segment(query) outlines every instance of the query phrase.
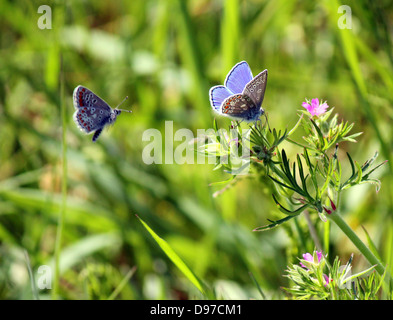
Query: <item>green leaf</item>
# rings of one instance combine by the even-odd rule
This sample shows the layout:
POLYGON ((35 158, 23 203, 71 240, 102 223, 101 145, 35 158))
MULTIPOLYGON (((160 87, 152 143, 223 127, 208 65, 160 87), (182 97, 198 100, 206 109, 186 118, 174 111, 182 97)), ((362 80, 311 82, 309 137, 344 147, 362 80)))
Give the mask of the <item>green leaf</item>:
POLYGON ((290 216, 296 215, 294 216, 298 215, 308 207, 310 206, 310 204, 306 204, 302 206, 297 209, 293 210, 286 209, 284 206, 282 206, 276 198, 274 194, 272 194, 273 198, 273 199, 275 202, 280 211, 287 215, 292 215, 290 216))
POLYGON ((362 169, 360 165, 360 163, 359 165, 356 161, 355 164, 358 170, 357 174, 357 178, 355 182, 357 184, 359 184, 361 182, 362 178, 362 169))
POLYGON ((368 179, 368 176, 377 169, 383 165, 387 163, 387 160, 386 160, 370 170, 368 173, 363 176, 363 179, 368 179))
POLYGON ((326 144, 326 142, 322 133, 320 129, 316 123, 310 118, 310 120, 317 132, 319 141, 320 141, 321 147, 323 150, 326 144))
POLYGON ((296 180, 295 173, 296 175, 295 168, 295 164, 294 162, 293 170, 293 174, 292 174, 289 163, 289 159, 287 158, 285 150, 283 148, 282 153, 282 158, 283 170, 288 180, 295 189, 292 189, 301 194, 302 194, 302 191, 298 185, 296 180))
POLYGON ((268 218, 268 221, 272 222, 271 224, 259 227, 254 229, 253 231, 264 231, 272 229, 289 220, 297 216, 298 215, 293 215, 295 216, 288 216, 282 219, 275 221, 269 220, 268 218))
POLYGON ((366 171, 371 164, 375 161, 378 156, 378 151, 376 151, 372 158, 368 159, 362 166, 362 168, 361 166, 362 171, 366 171))
POLYGON ((302 182, 303 191, 307 197, 312 198, 309 193, 307 189, 307 185, 306 181, 308 176, 308 174, 305 178, 304 173, 302 162, 301 159, 299 155, 297 155, 297 159, 299 174, 300 178, 302 182))
POLYGON ((345 284, 346 282, 354 280, 354 279, 359 277, 367 273, 376 267, 375 265, 367 269, 353 275, 345 278, 342 282, 342 284, 345 284))
POLYGON ((123 279, 119 284, 108 298, 108 300, 114 300, 127 284, 132 276, 134 275, 137 268, 135 266, 129 270, 126 275, 123 279))
POLYGON ((356 133, 346 137, 343 137, 342 140, 345 141, 353 142, 357 142, 358 141, 353 138, 360 136, 360 135, 364 133, 360 132, 358 133, 356 133))
POLYGON ((318 195, 318 184, 316 178, 316 173, 315 175, 316 167, 314 170, 314 166, 311 163, 308 153, 307 148, 304 148, 304 151, 303 156, 306 161, 307 166, 308 166, 311 178, 312 181, 316 192, 318 195))
POLYGON ((296 192, 298 192, 295 189, 282 182, 281 182, 278 180, 274 178, 270 175, 268 175, 270 179, 271 179, 278 184, 284 187, 285 188, 292 190, 296 192))
POLYGON ((331 180, 331 178, 333 174, 333 161, 329 161, 328 171, 326 177, 325 176, 325 181, 321 189, 320 190, 319 197, 317 198, 320 198, 328 186, 331 180))
POLYGON ((174 251, 167 242, 158 236, 141 218, 137 216, 137 217, 142 224, 150 234, 164 252, 168 257, 186 277, 201 293, 205 295, 205 291, 201 283, 194 274, 183 261, 174 251))
POLYGON ((218 127, 216 118, 214 118, 213 125, 214 130, 217 132, 218 131, 218 127))
MULTIPOLYGON (((303 118, 303 115, 305 114, 301 114, 301 117, 300 115, 299 119, 295 125, 288 133, 286 136, 289 137, 297 128, 300 124, 303 118)), ((286 134, 287 129, 285 132, 286 134)))
POLYGON ((375 245, 370 236, 368 232, 363 225, 362 227, 366 235, 367 240, 369 248, 376 257, 381 261, 383 261, 382 260, 375 245))
POLYGON ((356 172, 355 174, 355 168, 354 163, 349 153, 348 152, 346 153, 350 163, 352 171, 351 177, 350 179, 355 176, 356 172))
POLYGON ((372 184, 376 186, 376 190, 377 194, 379 192, 381 187, 381 183, 380 180, 376 179, 368 179, 361 182, 364 183, 368 183, 372 184))

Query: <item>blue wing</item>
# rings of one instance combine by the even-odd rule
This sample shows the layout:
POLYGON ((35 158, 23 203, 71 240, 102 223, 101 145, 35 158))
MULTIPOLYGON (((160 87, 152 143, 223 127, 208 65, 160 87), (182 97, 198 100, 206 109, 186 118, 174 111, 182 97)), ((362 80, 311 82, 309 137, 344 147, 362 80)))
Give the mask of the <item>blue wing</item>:
POLYGON ((245 87, 253 78, 253 76, 250 68, 247 62, 245 61, 241 61, 234 66, 228 74, 224 83, 225 87, 226 87, 234 94, 242 93, 245 87))
POLYGON ((215 86, 210 89, 209 93, 210 101, 212 108, 216 111, 220 112, 223 101, 233 94, 226 87, 222 86, 215 86))

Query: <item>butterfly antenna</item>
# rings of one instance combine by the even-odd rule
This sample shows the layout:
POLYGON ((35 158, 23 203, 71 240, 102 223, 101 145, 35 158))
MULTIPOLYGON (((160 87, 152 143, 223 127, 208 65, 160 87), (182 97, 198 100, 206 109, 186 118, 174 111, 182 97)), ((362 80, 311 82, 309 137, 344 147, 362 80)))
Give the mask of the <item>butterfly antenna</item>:
POLYGON ((124 101, 128 99, 128 96, 126 96, 122 101, 115 109, 116 109, 126 112, 131 112, 129 113, 133 112, 130 110, 118 109, 120 105, 124 103, 124 101))

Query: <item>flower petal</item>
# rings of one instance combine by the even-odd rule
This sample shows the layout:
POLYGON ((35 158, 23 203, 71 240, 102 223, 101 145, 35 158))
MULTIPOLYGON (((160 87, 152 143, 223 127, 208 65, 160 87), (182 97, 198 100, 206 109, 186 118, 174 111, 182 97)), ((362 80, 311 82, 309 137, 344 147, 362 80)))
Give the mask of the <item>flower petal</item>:
POLYGON ((326 109, 329 107, 326 102, 322 104, 317 107, 316 111, 316 115, 320 115, 326 112, 326 109))
POLYGON ((311 105, 313 109, 316 109, 319 105, 319 99, 317 98, 315 98, 311 100, 311 105))
POLYGON ((313 262, 313 256, 309 253, 305 253, 307 254, 303 254, 303 259, 310 262, 313 262))
POLYGON ((317 256, 318 260, 318 264, 321 260, 321 259, 323 256, 322 252, 320 252, 316 251, 317 256))

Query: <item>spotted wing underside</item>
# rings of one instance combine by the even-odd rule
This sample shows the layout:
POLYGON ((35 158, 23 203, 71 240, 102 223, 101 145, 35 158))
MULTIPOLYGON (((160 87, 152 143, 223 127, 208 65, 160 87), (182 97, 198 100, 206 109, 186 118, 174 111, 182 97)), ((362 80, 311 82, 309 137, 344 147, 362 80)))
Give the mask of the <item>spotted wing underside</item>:
POLYGON ((265 70, 260 73, 247 84, 244 89, 242 93, 242 94, 247 96, 251 98, 251 99, 258 108, 262 107, 261 106, 263 101, 266 88, 267 81, 267 77, 268 73, 266 68, 265 70))
POLYGON ((221 111, 223 115, 225 115, 242 120, 248 120, 254 114, 258 113, 259 109, 254 103, 251 98, 243 94, 237 94, 231 96, 224 100, 221 107, 222 107, 221 111))

